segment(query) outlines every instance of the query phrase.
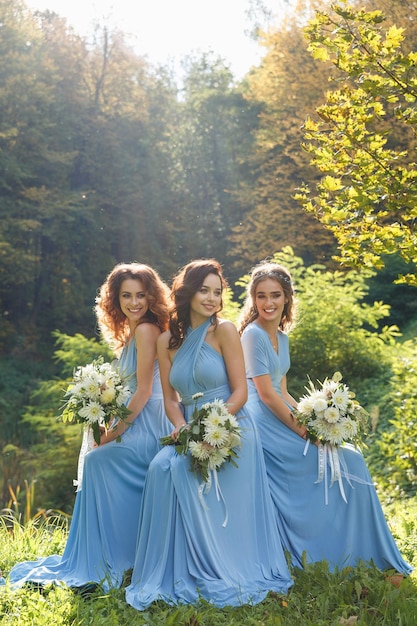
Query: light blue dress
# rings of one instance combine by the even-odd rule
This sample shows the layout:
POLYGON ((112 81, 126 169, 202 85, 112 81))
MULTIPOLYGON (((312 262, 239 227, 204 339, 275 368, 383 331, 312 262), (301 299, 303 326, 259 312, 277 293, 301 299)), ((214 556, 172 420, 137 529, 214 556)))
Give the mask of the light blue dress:
POLYGON ((285 548, 291 554, 294 565, 301 566, 304 550, 308 562, 327 561, 331 570, 337 567, 354 566, 359 559, 368 562, 372 561, 381 570, 392 568, 407 575, 413 569, 402 558, 386 522, 377 494, 362 454, 352 446, 346 445, 338 452, 343 456, 349 477, 342 478, 347 504, 343 499, 337 481, 332 486, 328 483, 328 504, 325 503, 325 481, 315 484, 318 477, 318 447, 310 444, 304 457, 306 442, 278 419, 260 399, 252 379, 269 373, 275 390, 281 395, 281 381, 290 367, 289 343, 287 334, 277 332, 278 354, 274 351, 267 332, 256 323, 250 323, 241 335, 249 386, 249 396, 247 408, 254 417, 261 438, 272 497, 278 514, 278 528, 285 548))
MULTIPOLYGON (((153 460, 149 468, 144 492, 136 558, 131 583, 126 592, 126 601, 138 610, 143 610, 156 600, 161 599, 170 604, 195 603, 201 597, 220 608, 227 605, 256 604, 263 600, 270 590, 285 593, 292 584, 282 548, 277 535, 274 508, 270 497, 262 451, 252 420, 244 411, 239 411, 240 424, 243 434, 243 443, 239 450, 238 469, 230 464, 219 469, 218 478, 224 500, 217 500, 215 486, 204 497, 205 509, 199 499, 198 494, 201 478, 190 470, 189 456, 177 455, 174 446, 165 447, 153 460)), ((199 405, 217 399, 227 400, 231 393, 223 359, 205 340, 209 320, 187 334, 186 339, 174 357, 170 380, 181 396, 187 420, 195 405, 192 395, 198 392, 205 394, 198 401, 199 405)))
MULTIPOLYGON (((120 442, 114 441, 91 450, 85 457, 82 488, 77 494, 68 540, 62 556, 54 555, 31 562, 17 563, 10 572, 10 583, 19 587, 28 581, 44 584, 52 582, 78 587, 90 582, 102 583, 105 589, 122 584, 124 572, 133 567, 141 502, 147 467, 160 448, 160 437, 169 434, 173 428, 165 414, 158 366, 155 362, 152 396, 132 424, 123 434, 120 442)), ((123 350, 119 360, 119 368, 133 394, 136 389, 136 366, 137 358, 135 341, 131 341, 123 350)))

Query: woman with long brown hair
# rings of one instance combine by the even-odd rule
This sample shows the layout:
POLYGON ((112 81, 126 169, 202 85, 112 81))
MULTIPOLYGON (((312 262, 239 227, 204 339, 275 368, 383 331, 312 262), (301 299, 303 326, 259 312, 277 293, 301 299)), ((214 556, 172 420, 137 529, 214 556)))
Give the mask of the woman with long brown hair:
POLYGON ((165 447, 150 464, 144 490, 136 556, 131 585, 127 588, 126 601, 139 610, 143 610, 154 601, 161 599, 170 604, 195 603, 201 597, 217 606, 259 603, 271 591, 285 593, 292 584, 275 525, 273 507, 269 492, 261 448, 251 419, 244 408, 247 395, 243 356, 238 334, 234 324, 217 316, 222 307, 222 293, 225 283, 220 266, 216 260, 197 260, 186 265, 174 280, 172 289, 173 307, 170 318, 170 329, 158 338, 158 354, 166 412, 174 428, 171 437, 175 441, 193 414, 195 406, 201 407, 216 400, 224 402, 242 431, 242 444, 238 451, 237 468, 230 462, 212 472, 212 488, 206 489, 200 475, 191 471, 190 457, 177 454, 174 445, 165 447))

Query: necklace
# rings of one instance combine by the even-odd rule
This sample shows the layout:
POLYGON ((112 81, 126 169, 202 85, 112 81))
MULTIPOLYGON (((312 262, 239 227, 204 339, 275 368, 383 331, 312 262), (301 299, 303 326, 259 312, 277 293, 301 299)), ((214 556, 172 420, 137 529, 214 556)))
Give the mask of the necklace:
POLYGON ((278 350, 278 344, 277 339, 275 334, 274 338, 269 337, 274 350, 276 353, 278 350))
POLYGON ((263 325, 258 323, 259 326, 267 333, 270 340, 272 346, 275 352, 278 353, 278 340, 277 331, 278 330, 274 329, 274 333, 275 334, 271 335, 268 329, 263 326, 263 325))

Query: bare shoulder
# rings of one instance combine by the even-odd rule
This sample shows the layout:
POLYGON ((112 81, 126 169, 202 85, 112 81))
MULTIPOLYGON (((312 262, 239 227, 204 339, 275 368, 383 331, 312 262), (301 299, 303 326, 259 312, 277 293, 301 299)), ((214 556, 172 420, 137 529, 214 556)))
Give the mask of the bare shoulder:
POLYGON ((165 331, 160 334, 158 338, 157 343, 158 348, 168 348, 169 345, 169 341, 171 337, 171 332, 169 331, 165 331))
POLYGON ((152 340, 156 342, 161 333, 160 329, 154 324, 147 322, 138 325, 135 330, 135 339, 138 341, 148 340, 146 341, 152 340))
POLYGON ((215 329, 215 333, 219 339, 230 339, 234 337, 238 338, 238 332, 236 327, 232 321, 220 318, 215 329))

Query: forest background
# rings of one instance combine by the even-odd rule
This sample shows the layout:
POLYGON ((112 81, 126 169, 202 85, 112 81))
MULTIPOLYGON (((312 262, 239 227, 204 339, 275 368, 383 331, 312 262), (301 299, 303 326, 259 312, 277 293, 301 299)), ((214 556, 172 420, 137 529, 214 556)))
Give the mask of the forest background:
POLYGON ((21 0, 0 0, 0 352, 0 508, 40 508, 72 512, 80 429, 57 421, 66 384, 74 368, 101 354, 112 357, 98 338, 93 309, 97 289, 116 262, 137 260, 154 266, 168 283, 181 265, 196 257, 215 257, 223 264, 230 286, 225 313, 236 320, 250 266, 267 257, 284 262, 293 272, 299 306, 299 323, 291 335, 292 367, 287 381, 294 396, 302 395, 308 377, 321 380, 338 369, 372 416, 366 456, 382 498, 415 497, 417 474, 417 342, 415 210, 415 60, 411 52, 417 49, 417 4, 391 0, 363 1, 369 16, 361 22, 344 1, 337 13, 329 2, 301 2, 294 14, 260 38, 266 51, 261 64, 237 82, 223 60, 210 53, 185 59, 182 85, 166 67, 153 67, 129 48, 123 34, 98 25, 92 40, 79 36, 57 14, 31 12, 21 0), (391 34, 373 55, 359 54, 369 71, 366 81, 343 47, 348 32, 359 33, 361 23, 369 43, 378 32, 391 34), (335 22, 315 25, 335 33, 331 42, 311 28, 306 38, 305 27, 314 7, 325 9, 335 22), (364 159, 371 153, 381 169, 375 173, 364 159), (391 54, 391 66, 382 68, 379 55, 391 54), (367 117, 361 114, 363 92, 368 96, 367 117), (402 223, 401 235, 382 229, 402 223), (375 9, 383 11, 384 21, 372 15, 375 9), (372 199, 374 214, 364 202, 372 199), (355 139, 349 150, 342 142, 355 139), (351 156, 343 165, 336 158, 351 156), (346 121, 358 124, 342 128, 346 121))

